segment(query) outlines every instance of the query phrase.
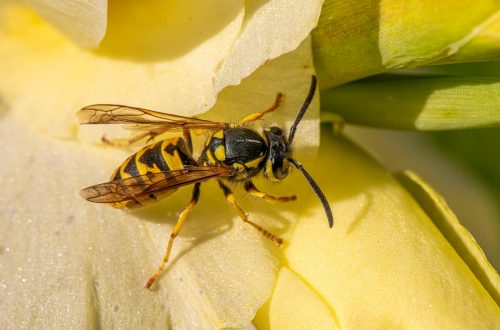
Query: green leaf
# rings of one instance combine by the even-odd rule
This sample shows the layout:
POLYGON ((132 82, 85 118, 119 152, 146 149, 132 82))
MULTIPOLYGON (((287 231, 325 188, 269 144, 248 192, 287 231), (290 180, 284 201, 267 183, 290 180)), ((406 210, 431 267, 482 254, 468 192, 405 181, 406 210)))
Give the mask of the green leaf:
POLYGON ((473 31, 472 36, 460 49, 457 53, 440 61, 442 63, 454 63, 458 62, 496 60, 500 59, 500 44, 498 41, 500 38, 500 11, 497 11, 490 19, 473 31))
POLYGON ((413 70, 422 73, 437 75, 468 76, 479 77, 477 76, 486 77, 496 77, 500 78, 500 61, 490 61, 488 62, 476 62, 453 64, 439 65, 435 65, 423 67, 413 70))
POLYGON ((351 123, 397 129, 438 130, 495 126, 500 126, 500 78, 476 77, 428 76, 418 77, 398 76, 394 75, 368 79, 333 88, 322 92, 322 109, 327 112, 333 112, 341 115, 346 121, 351 123))
POLYGON ((441 1, 425 0, 391 1, 357 0, 338 1, 327 0, 324 5, 318 26, 313 32, 313 48, 319 81, 322 88, 327 88, 389 70, 419 66, 439 61, 443 62, 472 61, 499 58, 500 48, 498 41, 500 26, 498 22, 499 10, 499 2, 492 0, 445 0, 441 1))

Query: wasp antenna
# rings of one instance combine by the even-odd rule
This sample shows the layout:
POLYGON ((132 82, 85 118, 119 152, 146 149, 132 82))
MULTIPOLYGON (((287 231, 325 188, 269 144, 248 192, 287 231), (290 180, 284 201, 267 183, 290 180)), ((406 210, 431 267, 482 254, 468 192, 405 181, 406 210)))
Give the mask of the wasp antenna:
POLYGON ((313 98, 315 93, 316 87, 316 76, 313 75, 311 79, 311 83, 310 87, 309 92, 291 128, 288 137, 288 141, 289 145, 291 145, 294 138, 295 132, 298 125, 305 113, 309 106, 309 105, 313 98))
POLYGON ((325 196, 317 184, 314 180, 297 160, 291 158, 287 159, 292 163, 293 163, 296 168, 303 174, 310 185, 313 189, 316 194, 319 198, 323 206, 328 220, 329 226, 330 228, 333 227, 334 220, 333 219, 333 215, 329 204, 325 196))

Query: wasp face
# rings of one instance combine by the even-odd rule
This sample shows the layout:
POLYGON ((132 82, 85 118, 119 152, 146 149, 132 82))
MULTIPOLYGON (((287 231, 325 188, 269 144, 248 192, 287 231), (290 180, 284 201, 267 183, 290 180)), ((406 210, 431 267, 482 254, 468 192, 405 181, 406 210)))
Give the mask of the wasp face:
POLYGON ((283 134, 282 130, 278 127, 273 126, 264 131, 269 142, 269 148, 265 162, 264 171, 265 177, 273 181, 278 181, 284 179, 288 175, 289 169, 289 164, 288 159, 289 148, 287 140, 283 134))

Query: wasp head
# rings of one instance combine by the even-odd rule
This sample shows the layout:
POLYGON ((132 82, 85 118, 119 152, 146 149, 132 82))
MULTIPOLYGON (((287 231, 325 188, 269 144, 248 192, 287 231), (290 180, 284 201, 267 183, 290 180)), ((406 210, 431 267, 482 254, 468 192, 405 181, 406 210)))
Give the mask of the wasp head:
POLYGON ((288 159, 289 147, 288 141, 279 127, 273 126, 264 131, 269 143, 269 147, 266 159, 263 174, 264 172, 265 177, 272 181, 278 181, 284 179, 288 175, 289 169, 289 163, 288 159))
POLYGON ((290 147, 293 141, 297 127, 304 115, 308 107, 314 96, 316 87, 316 77, 312 76, 309 92, 291 127, 287 138, 285 138, 281 129, 277 127, 271 127, 264 131, 269 141, 269 148, 264 169, 264 174, 268 179, 276 181, 281 180, 287 176, 289 171, 289 164, 292 163, 304 176, 320 200, 324 208, 330 228, 333 226, 333 215, 327 199, 317 184, 299 162, 291 157, 290 147))

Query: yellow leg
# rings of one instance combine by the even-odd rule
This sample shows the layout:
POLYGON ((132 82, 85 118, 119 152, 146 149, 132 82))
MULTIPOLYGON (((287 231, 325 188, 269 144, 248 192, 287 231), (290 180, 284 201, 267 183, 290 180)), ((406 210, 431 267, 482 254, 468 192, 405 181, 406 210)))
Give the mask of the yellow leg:
POLYGON ((237 213, 243 222, 247 223, 253 227, 257 230, 263 235, 267 238, 274 242, 279 246, 283 243, 283 239, 269 232, 260 226, 253 222, 249 220, 246 214, 236 202, 235 197, 231 190, 223 183, 219 180, 219 184, 226 198, 237 213))
POLYGON ((282 100, 283 94, 279 93, 278 93, 275 100, 274 104, 268 109, 262 112, 258 112, 251 114, 240 121, 241 124, 257 120, 261 118, 266 114, 271 112, 277 109, 279 106, 282 100))
POLYGON ((187 216, 194 207, 199 199, 200 189, 200 183, 196 183, 193 190, 192 197, 191 201, 189 203, 181 213, 178 220, 171 233, 166 252, 164 257, 160 265, 154 273, 149 279, 146 285, 146 288, 150 288, 155 282, 158 278, 162 271, 164 270, 169 259, 174 240, 178 234, 187 216))
POLYGON ((275 196, 267 194, 258 190, 255 186, 252 181, 246 181, 244 185, 244 189, 252 196, 259 198, 271 203, 282 202, 287 202, 294 201, 297 199, 295 195, 287 196, 275 196))

